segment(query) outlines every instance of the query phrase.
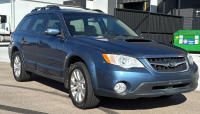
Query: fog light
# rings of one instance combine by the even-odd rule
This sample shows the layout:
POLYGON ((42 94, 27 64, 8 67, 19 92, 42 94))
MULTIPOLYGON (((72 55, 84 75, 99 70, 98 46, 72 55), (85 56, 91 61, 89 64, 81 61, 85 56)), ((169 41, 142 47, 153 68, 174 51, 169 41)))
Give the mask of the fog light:
POLYGON ((117 83, 114 88, 114 89, 117 93, 121 93, 125 91, 126 89, 126 84, 125 84, 121 82, 119 83, 117 83))

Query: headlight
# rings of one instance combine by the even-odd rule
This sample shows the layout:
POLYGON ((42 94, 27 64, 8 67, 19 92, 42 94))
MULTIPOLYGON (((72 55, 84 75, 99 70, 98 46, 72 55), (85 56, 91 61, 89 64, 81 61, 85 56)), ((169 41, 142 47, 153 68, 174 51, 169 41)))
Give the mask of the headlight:
POLYGON ((188 52, 187 57, 188 59, 190 64, 193 64, 193 58, 188 52))
POLYGON ((106 61, 107 62, 111 64, 117 65, 122 67, 125 68, 130 68, 135 67, 140 68, 144 68, 144 66, 140 61, 135 58, 121 55, 109 54, 103 54, 103 56, 106 61))

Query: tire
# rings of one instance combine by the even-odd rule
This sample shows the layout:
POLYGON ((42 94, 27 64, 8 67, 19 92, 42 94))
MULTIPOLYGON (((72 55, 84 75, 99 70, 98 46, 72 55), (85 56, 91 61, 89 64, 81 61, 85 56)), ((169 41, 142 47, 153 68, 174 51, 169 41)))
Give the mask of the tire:
POLYGON ((100 97, 94 95, 92 84, 91 80, 90 75, 87 68, 84 63, 80 62, 76 62, 75 64, 70 65, 69 71, 68 84, 69 93, 72 101, 75 106, 81 109, 87 109, 96 107, 99 103, 100 101, 100 97), (81 94, 82 92, 84 94, 81 94), (84 83, 85 81, 85 85, 84 83), (80 94, 78 94, 79 92, 80 94))
POLYGON ((28 81, 30 80, 31 76, 32 73, 28 72, 25 71, 24 66, 22 61, 22 57, 19 51, 17 51, 17 53, 16 51, 12 57, 12 65, 13 73, 15 80, 19 82, 28 81))

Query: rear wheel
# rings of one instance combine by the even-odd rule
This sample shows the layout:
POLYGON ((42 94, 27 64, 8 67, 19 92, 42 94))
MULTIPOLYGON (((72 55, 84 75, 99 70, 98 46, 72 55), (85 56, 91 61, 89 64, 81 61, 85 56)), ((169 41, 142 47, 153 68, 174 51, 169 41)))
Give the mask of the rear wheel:
POLYGON ((76 107, 83 109, 93 108, 97 106, 100 100, 100 98, 94 95, 94 94, 90 77, 90 75, 87 68, 84 63, 80 62, 78 62, 70 66, 69 77, 69 81, 68 85, 69 89, 69 93, 73 103, 76 107))
POLYGON ((20 82, 25 81, 26 81, 30 80, 31 76, 32 73, 28 72, 25 71, 22 60, 21 55, 19 51, 15 52, 12 59, 13 73, 15 80, 20 82))

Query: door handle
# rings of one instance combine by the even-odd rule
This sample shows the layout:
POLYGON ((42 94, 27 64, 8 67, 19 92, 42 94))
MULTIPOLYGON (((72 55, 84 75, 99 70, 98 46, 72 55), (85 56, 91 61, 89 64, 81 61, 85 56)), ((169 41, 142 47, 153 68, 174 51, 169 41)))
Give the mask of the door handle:
POLYGON ((42 43, 42 40, 39 40, 38 42, 39 44, 42 43))
POLYGON ((22 37, 21 40, 21 44, 24 44, 24 37, 22 37))

